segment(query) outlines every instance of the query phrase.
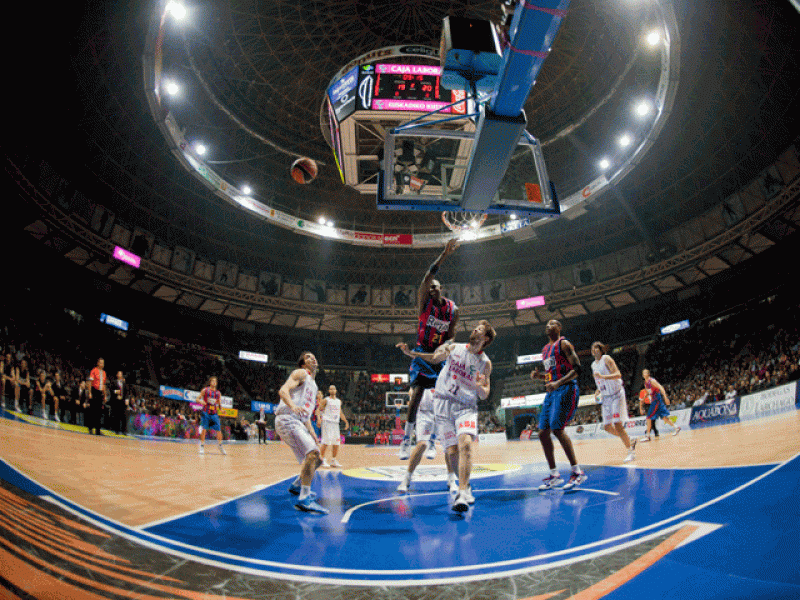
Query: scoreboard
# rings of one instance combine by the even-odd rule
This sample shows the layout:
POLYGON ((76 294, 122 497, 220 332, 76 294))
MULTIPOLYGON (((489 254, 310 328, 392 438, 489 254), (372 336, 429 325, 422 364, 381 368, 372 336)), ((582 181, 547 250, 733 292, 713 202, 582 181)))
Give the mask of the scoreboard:
POLYGON ((466 99, 466 90, 450 90, 441 87, 441 67, 434 65, 379 64, 354 67, 328 89, 329 101, 337 123, 341 123, 356 111, 385 111, 430 112, 438 110, 443 114, 467 115, 466 100, 449 108, 449 104, 466 99))

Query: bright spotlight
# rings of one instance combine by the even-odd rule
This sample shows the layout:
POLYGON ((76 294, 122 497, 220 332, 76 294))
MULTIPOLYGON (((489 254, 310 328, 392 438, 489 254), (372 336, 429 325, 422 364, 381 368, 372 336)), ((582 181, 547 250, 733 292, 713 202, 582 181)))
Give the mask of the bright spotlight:
POLYGON ((632 139, 630 135, 626 133, 621 136, 618 140, 618 142, 621 147, 625 147, 629 146, 632 142, 632 139))
POLYGON ((207 152, 207 147, 202 143, 197 142, 194 147, 197 154, 201 156, 205 155, 207 152))
POLYGON ((598 165, 599 165, 600 169, 605 170, 609 168, 611 164, 610 160, 606 158, 604 158, 599 161, 598 165))
POLYGON ((460 239, 460 240, 465 241, 469 241, 476 240, 477 238, 477 233, 474 231, 470 231, 468 230, 461 234, 460 239))
POLYGON ((334 227, 334 222, 332 221, 327 221, 326 223, 327 227, 332 228, 334 227))
POLYGON ((242 193, 246 195, 250 195, 252 192, 252 188, 248 185, 243 185, 241 189, 242 193))
POLYGON ((165 81, 165 89, 167 93, 171 96, 176 96, 180 91, 180 86, 176 82, 172 81, 165 81))
POLYGON ((318 222, 320 225, 324 225, 326 224, 326 220, 324 216, 318 218, 318 222))
POLYGON ((661 39, 660 32, 657 30, 652 30, 646 37, 647 43, 651 46, 655 46, 659 43, 661 39))
POLYGON ((180 21, 184 19, 187 13, 186 8, 181 4, 177 2, 169 1, 165 7, 167 12, 171 14, 176 21, 180 21))
POLYGON ((649 102, 645 101, 641 101, 635 106, 634 110, 636 114, 640 117, 644 117, 648 115, 651 110, 651 106, 649 102))
POLYGON ((509 216, 510 220, 517 220, 518 217, 517 216, 515 213, 511 213, 509 216))

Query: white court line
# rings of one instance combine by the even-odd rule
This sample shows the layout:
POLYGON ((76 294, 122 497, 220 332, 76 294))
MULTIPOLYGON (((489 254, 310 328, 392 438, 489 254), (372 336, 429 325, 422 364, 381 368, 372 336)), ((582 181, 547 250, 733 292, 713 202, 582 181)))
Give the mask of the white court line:
POLYGON ((130 526, 132 530, 142 531, 155 526, 190 516, 242 498, 262 490, 293 479, 291 476, 270 484, 260 484, 253 487, 248 491, 241 494, 224 499, 212 504, 172 516, 167 517, 138 526, 130 526))
MULTIPOLYGON (((449 490, 448 491, 434 492, 411 494, 403 494, 379 499, 363 503, 352 507, 345 512, 340 523, 348 523, 353 513, 358 509, 363 507, 388 501, 414 498, 437 495, 443 495, 450 494, 449 490)), ((539 491, 537 486, 527 488, 503 488, 481 489, 473 489, 473 495, 480 493, 491 492, 514 491, 534 490, 539 491)), ((614 496, 619 496, 619 493, 580 487, 576 487, 574 491, 581 491, 592 492, 614 496)), ((573 491, 571 490, 561 490, 558 488, 548 491, 573 491)))
MULTIPOLYGON (((768 471, 730 491, 677 515, 635 530, 585 545, 541 555, 488 563, 426 569, 390 570, 375 570, 349 569, 282 563, 234 555, 194 546, 147 532, 136 532, 142 536, 198 552, 200 556, 177 550, 131 533, 132 528, 83 507, 84 513, 58 500, 63 496, 38 483, 36 484, 52 493, 50 502, 104 530, 149 548, 172 555, 233 571, 285 580, 326 584, 368 586, 413 586, 446 584, 491 579, 564 566, 629 547, 681 527, 688 521, 668 525, 733 495, 768 476, 800 456, 800 452, 768 471), (532 561, 540 562, 550 558, 594 548, 650 531, 655 529, 659 530, 603 549, 553 562, 488 573, 431 579, 378 579, 374 580, 354 579, 336 579, 305 574, 301 575, 234 565, 205 557, 211 556, 238 561, 246 561, 251 564, 297 571, 337 574, 360 575, 418 575, 432 573, 449 573, 480 570, 516 565, 532 561), (120 527, 108 526, 109 522, 120 527), (105 523, 89 515, 95 515, 105 523)), ((3 463, 26 479, 33 480, 1 458, 3 463)))

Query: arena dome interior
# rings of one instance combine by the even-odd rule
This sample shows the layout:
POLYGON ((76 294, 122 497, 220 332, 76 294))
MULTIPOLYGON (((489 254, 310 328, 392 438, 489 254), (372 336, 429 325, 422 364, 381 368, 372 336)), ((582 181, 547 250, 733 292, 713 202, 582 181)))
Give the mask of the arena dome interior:
MULTIPOLYGON (((5 205, 2 244, 2 351, 26 359, 32 374, 65 372, 76 389, 100 354, 141 391, 142 411, 185 420, 183 406, 159 404, 163 386, 199 390, 213 373, 235 416, 223 422, 225 440, 245 441, 260 406, 281 403, 277 392, 304 350, 320 360, 319 389, 339 388, 351 443, 366 444, 401 430, 400 416, 386 395, 410 362, 395 346, 414 343, 419 327, 418 287, 451 238, 459 243, 435 275, 460 311, 455 340, 464 343, 483 318, 494 326, 492 391, 478 403, 480 433, 503 434, 512 442, 536 428, 536 411, 517 400, 545 394, 545 383, 530 381, 531 362, 540 361, 548 321, 558 319, 585 369, 578 379, 581 397, 594 393, 590 345, 600 339, 621 368, 631 416, 638 412, 643 368, 653 368, 684 409, 723 398, 730 384, 740 396, 759 393, 798 380, 797 259, 800 249, 800 52, 797 45, 800 10, 794 0, 572 0, 523 108, 526 128, 538 141, 561 210, 558 216, 490 214, 477 227, 451 231, 439 210, 379 210, 375 193, 387 131, 422 114, 414 110, 335 112, 333 90, 349 74, 384 64, 437 66, 445 16, 492 22, 500 39, 518 4, 538 11, 534 2, 503 0, 259 0, 90 2, 24 8, 9 37, 7 93, 11 98, 3 140, 5 205), (242 359, 241 351, 259 354, 267 364, 242 359), (290 170, 299 160, 308 170, 293 178, 290 170)), ((129 523, 111 502, 91 509, 136 528, 181 513, 139 515, 129 523)), ((433 158, 416 147, 397 158, 417 176, 433 158)), ((600 410, 586 402, 578 408, 572 425, 600 426, 600 410)), ((138 436, 176 436, 140 422, 129 415, 138 436)), ((48 409, 31 394, 26 415, 46 420, 48 409)), ((515 154, 508 176, 525 178, 525 167, 515 154)), ((771 466, 794 455, 785 449, 760 461, 771 466)), ((799 451, 794 425, 784 435, 799 451)))

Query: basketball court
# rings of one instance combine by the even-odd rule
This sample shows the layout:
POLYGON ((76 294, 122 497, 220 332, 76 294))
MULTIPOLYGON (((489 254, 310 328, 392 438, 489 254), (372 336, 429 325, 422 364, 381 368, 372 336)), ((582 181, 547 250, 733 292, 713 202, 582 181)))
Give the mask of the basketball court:
POLYGON ((405 467, 392 446, 343 446, 340 456, 344 469, 321 469, 312 486, 331 513, 323 517, 296 511, 287 487, 299 468, 289 448, 280 443, 227 445, 227 457, 207 443, 206 455, 198 455, 196 442, 89 436, 78 427, 58 425, 4 411, 0 424, 0 492, 3 497, 0 582, 14 597, 91 598, 520 598, 624 598, 636 596, 711 598, 797 598, 800 594, 796 538, 800 530, 800 411, 758 420, 686 431, 638 445, 636 462, 621 467, 624 449, 617 440, 575 441, 576 451, 590 478, 579 491, 536 491, 546 467, 538 440, 477 447, 473 486, 476 503, 466 514, 451 511, 442 458, 423 462, 407 496, 394 492, 405 467))

